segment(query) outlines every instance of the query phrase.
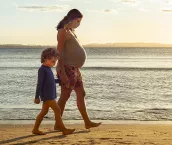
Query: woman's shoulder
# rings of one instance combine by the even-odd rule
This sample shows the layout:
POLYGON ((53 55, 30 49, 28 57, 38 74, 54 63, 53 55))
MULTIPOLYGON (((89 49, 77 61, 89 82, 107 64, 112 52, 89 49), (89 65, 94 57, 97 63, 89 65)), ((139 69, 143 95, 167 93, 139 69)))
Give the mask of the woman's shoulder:
POLYGON ((66 29, 62 28, 60 29, 58 29, 58 33, 65 33, 66 31, 66 29))
POLYGON ((62 28, 58 30, 58 34, 56 35, 59 37, 65 37, 66 40, 70 39, 70 34, 68 30, 64 28, 62 28))
POLYGON ((66 36, 67 32, 67 30, 63 28, 61 28, 60 30, 59 28, 57 35, 60 36, 66 36))

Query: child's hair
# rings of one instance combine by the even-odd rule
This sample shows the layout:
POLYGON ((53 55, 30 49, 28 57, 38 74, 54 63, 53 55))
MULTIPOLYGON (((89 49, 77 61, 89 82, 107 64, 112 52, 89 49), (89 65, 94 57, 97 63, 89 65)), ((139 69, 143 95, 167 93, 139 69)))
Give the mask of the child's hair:
POLYGON ((46 49, 42 51, 41 58, 41 62, 42 64, 45 60, 46 59, 51 59, 53 57, 58 57, 58 54, 56 49, 54 48, 46 48, 46 49))
POLYGON ((75 9, 71 9, 68 13, 58 24, 56 28, 58 29, 56 30, 63 28, 64 28, 64 26, 73 20, 77 18, 82 18, 83 16, 79 10, 75 9))

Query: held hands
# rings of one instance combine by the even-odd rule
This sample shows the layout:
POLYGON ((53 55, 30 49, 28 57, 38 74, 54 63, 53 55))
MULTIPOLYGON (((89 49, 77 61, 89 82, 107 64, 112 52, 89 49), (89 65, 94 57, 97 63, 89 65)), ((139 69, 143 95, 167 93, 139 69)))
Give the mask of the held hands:
POLYGON ((63 82, 64 84, 68 82, 68 78, 66 74, 67 73, 62 73, 60 77, 61 77, 62 84, 63 82))
POLYGON ((41 103, 40 102, 40 100, 41 99, 38 98, 34 99, 34 103, 37 104, 41 103))

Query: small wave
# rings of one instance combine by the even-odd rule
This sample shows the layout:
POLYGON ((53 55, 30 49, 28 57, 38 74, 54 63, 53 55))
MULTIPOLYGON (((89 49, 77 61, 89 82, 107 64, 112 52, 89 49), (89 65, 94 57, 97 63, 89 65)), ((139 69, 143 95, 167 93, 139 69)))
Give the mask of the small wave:
MULTIPOLYGON (((82 67, 81 70, 129 70, 127 71, 136 70, 143 70, 141 71, 148 70, 158 70, 156 71, 165 70, 172 70, 172 66, 171 68, 165 67, 126 67, 120 66, 122 67, 118 66, 120 67, 111 66, 113 67, 109 66, 111 67, 106 66, 108 67, 104 66, 106 67, 101 66, 103 67, 99 66, 98 67, 96 66, 97 67, 91 66, 84 66, 86 67, 82 67)), ((1 71, 3 69, 7 70, 5 69, 17 69, 28 70, 37 69, 40 67, 38 66, 39 67, 33 66, 34 67, 22 66, 23 67, 19 66, 21 67, 16 66, 2 67, 0 66, 1 71)), ((55 69, 54 67, 53 69, 55 69)))
POLYGON ((22 119, 16 118, 18 119, 14 118, 15 119, 11 118, 0 118, 0 120, 4 121, 7 120, 27 120, 25 121, 30 120, 35 120, 35 118, 26 118, 28 119, 20 118, 22 119))
POLYGON ((171 60, 172 58, 172 57, 111 57, 107 56, 109 57, 101 56, 103 57, 95 57, 97 58, 92 57, 88 57, 88 60, 162 60, 160 61, 165 60, 171 60))
POLYGON ((152 111, 171 111, 172 109, 172 108, 151 108, 149 109, 138 110, 134 112, 139 112, 152 111))
POLYGON ((33 111, 36 110, 40 110, 40 108, 7 108, 1 107, 3 108, 0 108, 1 111, 2 109, 9 110, 29 110, 33 111))
POLYGON ((31 67, 25 66, 20 67, 22 66, 18 67, 19 66, 11 66, 3 67, 5 66, 0 66, 1 71, 3 69, 7 70, 8 69, 17 69, 28 70, 37 69, 41 66, 36 67, 36 66, 31 67))
POLYGON ((172 108, 150 108, 152 109, 148 109, 138 110, 133 113, 141 113, 150 114, 159 115, 159 117, 158 115, 159 119, 167 119, 168 117, 167 118, 163 116, 166 116, 167 114, 170 115, 172 110, 172 108))
POLYGON ((112 112, 114 110, 101 109, 86 109, 89 111, 95 111, 100 112, 98 111, 105 112, 112 112))
POLYGON ((171 107, 170 109, 164 108, 151 108, 153 109, 148 109, 151 110, 160 111, 164 111, 171 110, 171 107))
POLYGON ((144 71, 149 70, 158 70, 156 71, 165 70, 172 70, 172 68, 163 68, 153 67, 155 68, 149 67, 83 67, 82 70, 142 70, 142 71, 146 70, 144 71))

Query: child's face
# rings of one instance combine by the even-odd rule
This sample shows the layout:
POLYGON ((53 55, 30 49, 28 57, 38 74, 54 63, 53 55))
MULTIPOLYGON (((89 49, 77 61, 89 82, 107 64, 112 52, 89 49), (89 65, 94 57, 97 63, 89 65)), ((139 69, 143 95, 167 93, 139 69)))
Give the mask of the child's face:
POLYGON ((57 59, 56 57, 52 57, 51 59, 46 59, 44 64, 49 67, 53 67, 56 63, 57 59))

